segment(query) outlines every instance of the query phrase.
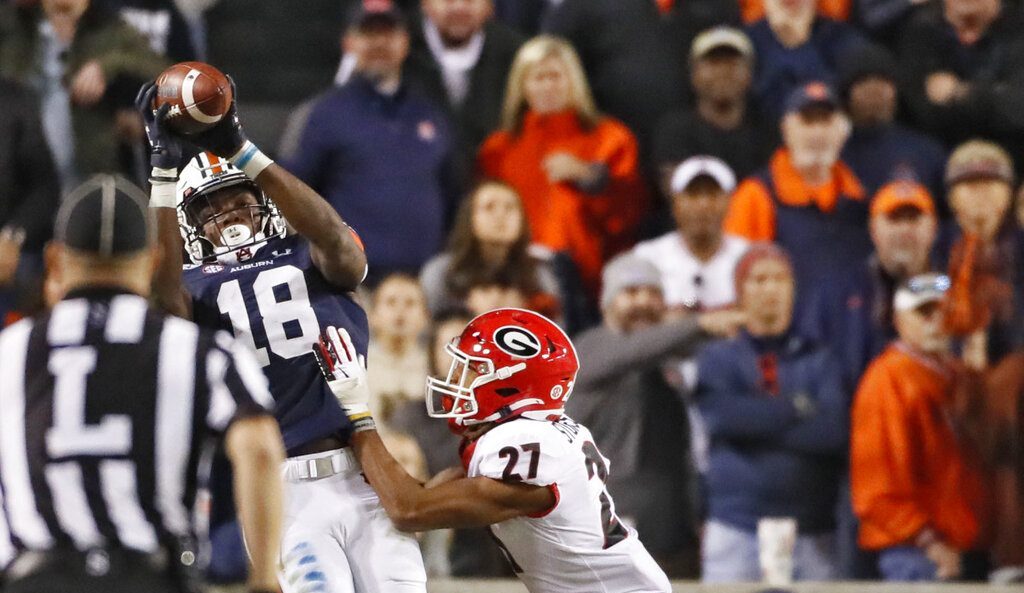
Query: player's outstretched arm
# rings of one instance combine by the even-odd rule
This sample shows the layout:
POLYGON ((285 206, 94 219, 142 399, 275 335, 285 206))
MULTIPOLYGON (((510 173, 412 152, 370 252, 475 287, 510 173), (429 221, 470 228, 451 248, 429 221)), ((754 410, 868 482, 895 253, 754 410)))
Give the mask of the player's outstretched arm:
POLYGON ((290 225, 311 242, 313 262, 328 281, 340 288, 353 290, 361 283, 366 271, 367 262, 365 254, 356 236, 330 204, 306 184, 277 164, 270 164, 254 179, 275 202, 290 225))
POLYGON ((136 99, 136 107, 142 117, 145 126, 150 153, 151 174, 150 205, 156 219, 157 241, 160 246, 161 257, 152 280, 152 298, 158 307, 176 316, 191 318, 191 299, 182 281, 182 244, 176 210, 175 195, 178 170, 183 151, 180 142, 170 135, 162 122, 171 106, 165 105, 155 113, 151 107, 157 88, 153 81, 142 85, 136 99))
POLYGON ((520 483, 501 481, 485 477, 461 478, 446 482, 434 488, 427 488, 410 476, 390 454, 374 429, 357 431, 353 436, 351 442, 368 482, 374 487, 388 515, 399 530, 412 532, 444 528, 482 527, 517 517, 541 514, 552 508, 558 501, 550 488, 520 483))
POLYGON ((356 288, 366 274, 366 259, 361 246, 355 235, 326 200, 307 185, 266 156, 246 136, 238 118, 236 104, 237 92, 232 80, 232 105, 223 118, 209 130, 185 137, 187 141, 227 159, 257 183, 278 206, 289 225, 311 242, 313 262, 327 280, 339 288, 351 290, 356 288))
POLYGON ((429 488, 410 476, 390 454, 378 435, 368 407, 369 395, 364 367, 347 331, 328 326, 314 350, 328 384, 352 422, 355 431, 350 442, 368 481, 377 492, 383 506, 398 529, 405 531, 419 531, 438 528, 484 526, 520 516, 543 513, 557 504, 556 496, 549 488, 513 482, 505 482, 484 477, 460 478, 429 488))

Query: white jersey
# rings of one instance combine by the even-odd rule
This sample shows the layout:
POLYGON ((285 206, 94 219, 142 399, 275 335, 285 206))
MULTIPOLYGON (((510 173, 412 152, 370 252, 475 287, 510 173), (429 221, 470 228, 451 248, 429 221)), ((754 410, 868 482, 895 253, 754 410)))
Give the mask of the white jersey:
POLYGON ((660 271, 665 302, 671 307, 680 306, 707 308, 717 308, 731 305, 736 301, 734 276, 735 268, 749 247, 747 240, 731 235, 724 235, 720 248, 709 261, 702 261, 693 254, 678 231, 673 231, 659 237, 638 243, 634 248, 634 253, 654 265, 660 271))
POLYGON ((498 425, 477 440, 468 465, 468 477, 482 476, 505 481, 520 481, 533 485, 550 487, 556 496, 555 506, 541 516, 515 518, 493 525, 491 529, 507 553, 515 571, 531 593, 662 593, 671 591, 669 580, 641 543, 635 530, 626 527, 616 516, 613 502, 605 487, 609 462, 598 450, 588 429, 563 415, 557 422, 520 418, 498 425))

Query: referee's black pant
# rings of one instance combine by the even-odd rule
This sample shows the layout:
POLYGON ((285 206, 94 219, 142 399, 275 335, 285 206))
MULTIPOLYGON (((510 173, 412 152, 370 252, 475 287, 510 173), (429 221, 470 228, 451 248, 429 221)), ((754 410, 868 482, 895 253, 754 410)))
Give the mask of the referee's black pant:
POLYGON ((1 587, 2 593, 193 593, 188 586, 164 567, 155 566, 150 557, 137 554, 94 552, 86 553, 72 552, 45 552, 26 558, 18 558, 10 565, 5 586, 1 587))

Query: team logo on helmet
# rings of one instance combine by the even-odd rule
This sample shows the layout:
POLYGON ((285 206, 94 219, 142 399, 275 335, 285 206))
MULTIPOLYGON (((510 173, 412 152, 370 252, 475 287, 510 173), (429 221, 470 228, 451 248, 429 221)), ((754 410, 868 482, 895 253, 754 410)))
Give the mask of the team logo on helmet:
POLYGON ((499 348, 510 355, 522 358, 531 358, 538 355, 541 351, 540 340, 532 333, 523 328, 514 326, 503 326, 496 331, 494 335, 494 342, 499 348))

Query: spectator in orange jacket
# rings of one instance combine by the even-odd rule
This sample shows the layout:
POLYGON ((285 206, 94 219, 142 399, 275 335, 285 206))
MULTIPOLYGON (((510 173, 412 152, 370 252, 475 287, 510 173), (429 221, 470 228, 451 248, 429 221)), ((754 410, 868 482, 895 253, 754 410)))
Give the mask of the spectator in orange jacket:
POLYGON ((508 79, 501 129, 490 136, 481 148, 478 164, 484 175, 503 180, 520 193, 535 242, 554 249, 569 252, 592 299, 596 297, 603 265, 610 257, 631 246, 637 225, 646 208, 646 192, 640 177, 637 141, 624 124, 597 113, 580 60, 568 42, 549 36, 539 36, 520 48, 508 79))
POLYGON ((854 508, 861 521, 859 544, 866 549, 879 551, 878 568, 886 580, 899 581, 946 580, 961 577, 963 555, 978 548, 987 514, 984 480, 958 421, 954 421, 953 380, 962 369, 951 357, 950 338, 943 324, 943 303, 951 281, 946 275, 926 274, 913 277, 899 288, 894 297, 895 323, 900 337, 871 364, 861 381, 852 411, 851 474, 854 508))
POLYGON ((784 146, 776 151, 766 167, 743 182, 734 194, 725 223, 725 232, 754 241, 774 241, 794 255, 793 262, 799 286, 812 287, 858 266, 867 258, 872 249, 867 227, 868 210, 864 190, 853 172, 838 158, 851 127, 834 94, 823 82, 810 82, 796 89, 786 101, 786 112, 780 124, 784 146))
MULTIPOLYGON (((818 14, 834 20, 844 21, 849 18, 851 10, 851 0, 818 0, 818 14)), ((780 0, 739 0, 742 20, 749 25, 765 17, 765 2, 777 2, 780 0)))

